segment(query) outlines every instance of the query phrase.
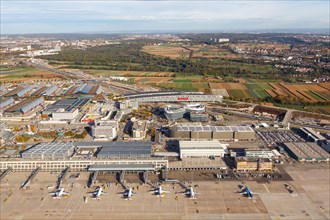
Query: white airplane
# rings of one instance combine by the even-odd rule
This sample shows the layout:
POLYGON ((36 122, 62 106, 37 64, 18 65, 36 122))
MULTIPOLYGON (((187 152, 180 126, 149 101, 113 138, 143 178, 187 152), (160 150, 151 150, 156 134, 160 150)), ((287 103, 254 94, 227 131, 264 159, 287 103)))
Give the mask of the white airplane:
POLYGON ((48 194, 51 195, 52 195, 54 199, 60 199, 63 197, 61 196, 67 195, 71 195, 63 190, 65 189, 63 188, 59 188, 56 192, 50 193, 48 194))
POLYGON ((107 193, 102 191, 102 187, 98 186, 95 191, 90 193, 91 194, 93 195, 94 199, 98 199, 99 200, 101 195, 104 194, 105 194, 107 193))
POLYGON ((197 198, 196 195, 201 193, 198 193, 194 192, 193 188, 191 187, 189 187, 184 193, 185 195, 191 199, 196 199, 197 198))
POLYGON ((166 193, 170 193, 171 192, 162 190, 162 188, 160 185, 159 187, 154 189, 155 190, 151 190, 151 193, 153 193, 159 197, 163 197, 166 193))
POLYGON ((126 189, 122 194, 124 199, 125 197, 125 200, 131 200, 132 196, 135 194, 137 194, 132 191, 132 188, 128 188, 130 189, 126 189))

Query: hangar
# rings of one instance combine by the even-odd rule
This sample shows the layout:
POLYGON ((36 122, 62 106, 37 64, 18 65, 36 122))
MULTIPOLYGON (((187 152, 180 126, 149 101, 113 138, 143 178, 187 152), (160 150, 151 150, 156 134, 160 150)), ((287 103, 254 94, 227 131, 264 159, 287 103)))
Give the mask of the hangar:
POLYGON ((212 156, 217 157, 222 157, 226 154, 228 154, 228 152, 227 148, 225 144, 222 144, 218 141, 214 140, 212 141, 179 141, 180 155, 180 159, 181 159, 185 157, 208 157, 212 156))

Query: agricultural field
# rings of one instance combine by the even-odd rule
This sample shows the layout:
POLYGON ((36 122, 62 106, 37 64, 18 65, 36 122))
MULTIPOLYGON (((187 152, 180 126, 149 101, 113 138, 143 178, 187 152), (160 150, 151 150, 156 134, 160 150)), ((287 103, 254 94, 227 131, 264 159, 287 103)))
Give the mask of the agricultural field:
POLYGON ((29 67, 13 67, 9 68, 1 68, 0 71, 1 71, 0 82, 13 82, 26 81, 43 80, 47 80, 60 79, 64 78, 61 75, 41 70, 29 67))
POLYGON ((240 83, 209 83, 209 86, 212 93, 234 98, 247 98, 264 99, 268 97, 291 97, 295 99, 302 100, 309 103, 324 102, 330 101, 330 88, 330 83, 316 84, 297 84, 275 83, 257 83, 252 81, 248 81, 244 84, 243 81, 240 83))

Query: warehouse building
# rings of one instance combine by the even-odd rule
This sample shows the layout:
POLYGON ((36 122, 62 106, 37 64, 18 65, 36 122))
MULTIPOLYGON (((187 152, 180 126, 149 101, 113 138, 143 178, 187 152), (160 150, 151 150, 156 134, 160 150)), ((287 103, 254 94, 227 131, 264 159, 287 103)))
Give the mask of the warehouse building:
POLYGON ((108 142, 104 144, 103 143, 101 150, 97 154, 97 158, 104 159, 141 159, 150 158, 151 156, 152 142, 108 142))
POLYGON ((43 102, 44 101, 42 97, 34 99, 26 99, 6 109, 5 108, 4 114, 7 116, 13 116, 20 115, 28 113, 32 110, 41 105, 43 102))
POLYGON ((178 106, 173 106, 169 105, 164 108, 164 113, 165 117, 169 120, 174 120, 178 119, 183 118, 186 112, 186 109, 182 107, 178 106))
POLYGON ((301 162, 305 161, 309 162, 318 161, 329 161, 330 155, 329 153, 315 143, 303 142, 291 142, 289 143, 284 143, 284 148, 287 153, 292 157, 297 160, 301 162))
POLYGON ((330 144, 329 140, 321 140, 323 141, 318 141, 318 145, 322 148, 329 153, 330 153, 330 144))
POLYGON ((0 102, 0 109, 3 109, 9 106, 14 103, 14 99, 11 97, 6 99, 5 99, 0 102))
POLYGON ((160 92, 146 92, 130 94, 123 95, 122 99, 123 98, 128 100, 132 100, 140 102, 222 102, 223 97, 220 95, 214 95, 204 94, 200 92, 190 92, 168 91, 162 91, 160 92))
POLYGON ((50 87, 42 87, 33 93, 32 96, 48 96, 53 94, 58 88, 56 85, 54 85, 50 87))
POLYGON ((74 153, 74 149, 75 147, 72 142, 67 143, 61 142, 63 143, 41 143, 34 146, 22 152, 21 155, 23 159, 40 160, 58 160, 67 159, 74 153))
POLYGON ((225 154, 228 154, 228 151, 226 145, 220 143, 219 141, 214 140, 212 141, 179 141, 180 155, 180 159, 187 157, 211 157, 209 156, 216 157, 224 157, 225 154))
POLYGON ((96 121, 95 124, 91 129, 94 140, 100 139, 105 140, 112 140, 116 138, 117 137, 118 129, 118 122, 116 121, 96 121))
POLYGON ((215 139, 229 141, 238 140, 242 141, 246 141, 255 140, 255 132, 251 127, 247 126, 204 126, 200 124, 195 124, 192 123, 188 124, 179 124, 175 125, 170 128, 170 136, 174 138, 180 138, 203 139, 215 139))
POLYGON ((43 114, 46 114, 50 116, 55 120, 72 120, 76 118, 79 113, 79 109, 80 109, 86 105, 90 100, 89 98, 78 98, 72 99, 63 99, 59 100, 52 104, 48 106, 47 107, 45 111, 43 111, 43 114))
POLYGON ((33 89, 32 86, 27 86, 29 87, 18 87, 13 90, 9 91, 8 93, 4 94, 4 97, 22 97, 27 94, 33 89))
POLYGON ((309 141, 316 142, 325 140, 327 139, 313 129, 312 128, 304 127, 299 130, 300 135, 304 138, 309 141))
POLYGON ((102 91, 102 87, 98 85, 94 84, 90 84, 87 83, 80 85, 74 85, 69 88, 66 92, 65 94, 68 95, 93 95, 100 94, 102 91))

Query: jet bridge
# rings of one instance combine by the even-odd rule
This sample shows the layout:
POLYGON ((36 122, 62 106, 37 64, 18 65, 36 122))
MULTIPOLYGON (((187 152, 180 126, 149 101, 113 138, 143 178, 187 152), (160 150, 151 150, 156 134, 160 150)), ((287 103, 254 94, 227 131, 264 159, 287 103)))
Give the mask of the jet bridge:
POLYGON ((95 171, 91 173, 88 181, 88 186, 89 188, 93 187, 93 186, 98 174, 98 171, 95 171))
POLYGON ((30 183, 35 177, 41 169, 39 166, 38 168, 33 171, 32 172, 31 174, 27 179, 22 185, 21 187, 22 189, 26 189, 30 184, 30 183))
POLYGON ((12 172, 12 168, 10 166, 8 169, 3 172, 0 176, 0 181, 6 176, 10 174, 12 172))
POLYGON ((67 168, 63 170, 61 174, 59 175, 57 184, 57 188, 60 189, 62 185, 63 180, 64 180, 68 173, 71 169, 69 166, 67 168))

